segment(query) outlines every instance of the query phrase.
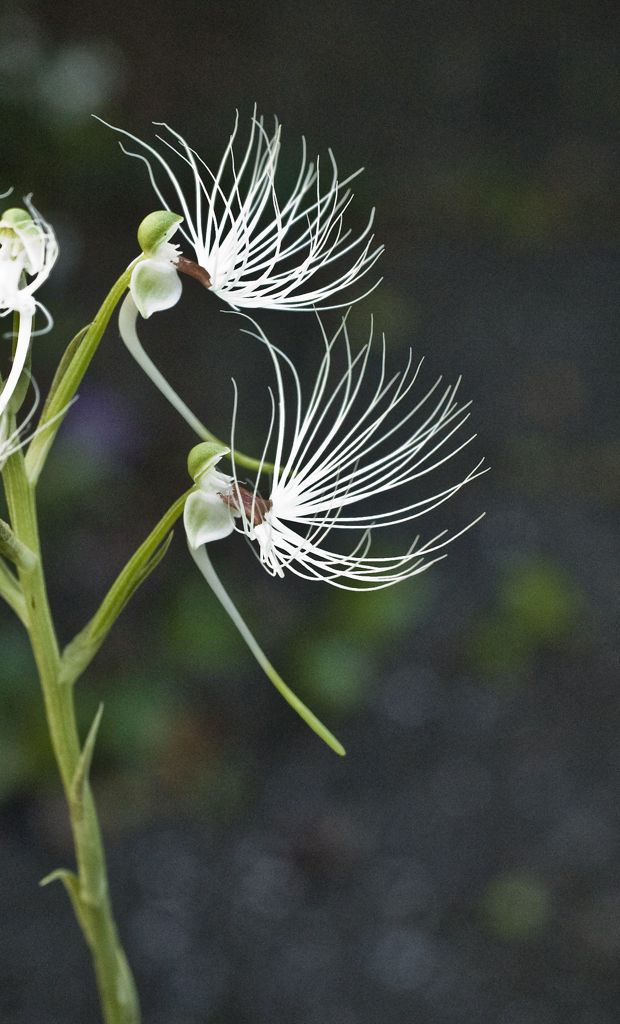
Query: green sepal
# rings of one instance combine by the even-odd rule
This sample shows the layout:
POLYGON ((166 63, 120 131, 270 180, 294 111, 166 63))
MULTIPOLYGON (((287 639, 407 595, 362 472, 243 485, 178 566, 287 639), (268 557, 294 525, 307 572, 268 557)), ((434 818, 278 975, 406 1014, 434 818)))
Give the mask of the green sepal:
POLYGON ((31 226, 35 226, 31 215, 23 208, 15 207, 17 208, 9 208, 0 215, 0 218, 5 225, 17 231, 30 228, 31 226))
POLYGON ((230 448, 225 446, 218 442, 209 441, 205 441, 196 445, 190 450, 187 461, 187 465, 189 474, 196 483, 203 475, 216 465, 219 460, 230 453, 230 448))
POLYGON ((137 236, 140 247, 146 256, 152 256, 160 245, 169 241, 177 229, 178 225, 183 221, 183 217, 168 210, 160 210, 148 214, 142 221, 138 229, 137 236))

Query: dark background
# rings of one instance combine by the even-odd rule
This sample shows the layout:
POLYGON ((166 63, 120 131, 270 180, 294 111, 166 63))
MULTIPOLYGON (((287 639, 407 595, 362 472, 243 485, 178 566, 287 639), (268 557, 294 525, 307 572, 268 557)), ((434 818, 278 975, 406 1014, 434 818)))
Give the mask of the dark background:
MULTIPOLYGON (((350 219, 359 224, 375 204, 384 285, 352 315, 354 341, 364 339, 370 310, 387 334, 392 366, 403 364, 409 344, 427 359, 422 385, 462 374, 478 438, 463 466, 485 453, 493 470, 423 524, 426 534, 488 514, 430 573, 377 595, 354 595, 267 577, 236 536, 214 547, 213 560, 274 661, 348 746, 344 762, 325 749, 276 696, 213 601, 177 536, 166 559, 123 616, 78 691, 82 727, 105 700, 94 778, 108 845, 113 896, 150 1024, 616 1024, 620 949, 618 669, 618 573, 615 542, 620 452, 616 422, 618 311, 618 13, 612 3, 286 3, 128 2, 96 6, 57 0, 0 7, 0 184, 33 196, 58 232, 62 254, 44 295, 57 326, 36 342, 35 373, 44 386, 66 341, 85 322, 135 251, 135 229, 154 201, 141 168, 121 155, 112 134, 90 118, 92 111, 146 138, 153 120, 167 120, 215 164, 239 109, 246 122, 254 105, 284 122, 283 181, 295 166, 301 133, 317 153, 333 146, 343 174, 365 164, 350 219)), ((185 457, 193 437, 132 363, 111 328, 57 445, 40 488, 53 601, 63 641, 81 626, 130 552, 186 484, 185 457)), ((41 876, 71 862, 70 840, 28 647, 16 624, 0 612, 0 1013, 5 1024, 68 1024, 98 1019, 87 955, 61 888, 37 889, 41 876)), ((147 324, 148 345, 190 403, 219 434, 228 430, 233 372, 244 395, 245 447, 263 436, 267 363, 216 301, 188 282, 182 305, 147 324)), ((311 377, 317 330, 304 314, 273 314, 260 320, 311 377)))

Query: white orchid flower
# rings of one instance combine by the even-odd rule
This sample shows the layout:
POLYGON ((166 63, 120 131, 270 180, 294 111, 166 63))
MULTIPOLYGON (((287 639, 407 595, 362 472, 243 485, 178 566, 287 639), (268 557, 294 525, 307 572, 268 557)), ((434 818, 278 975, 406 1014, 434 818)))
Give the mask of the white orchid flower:
POLYGON ((0 416, 4 413, 17 387, 27 359, 33 333, 42 333, 51 326, 51 318, 39 301, 34 298, 34 294, 47 278, 58 256, 58 247, 52 227, 46 222, 27 197, 24 201, 26 209, 14 208, 5 210, 0 219, 0 317, 15 313, 19 314, 19 325, 12 367, 0 395, 0 416), (37 308, 43 311, 46 318, 46 325, 41 332, 32 332, 33 322, 37 308))
POLYGON ((381 373, 373 388, 366 382, 372 337, 354 357, 344 321, 331 341, 323 334, 325 350, 310 399, 304 404, 299 377, 291 360, 271 344, 258 326, 253 333, 267 347, 273 363, 277 382, 277 412, 275 400, 265 454, 275 430, 274 470, 267 498, 260 497, 261 473, 251 491, 240 484, 234 458, 234 420, 231 440, 234 484, 233 506, 239 515, 239 529, 256 545, 260 562, 271 575, 282 577, 287 570, 307 580, 320 580, 344 589, 378 590, 424 571, 444 555, 443 549, 464 531, 449 536, 445 530, 421 544, 419 537, 400 555, 374 555, 371 546, 373 532, 414 520, 443 504, 480 473, 480 462, 466 476, 430 495, 383 509, 381 496, 424 481, 474 439, 452 440, 470 415, 457 401, 458 383, 441 388, 441 378, 424 396, 410 404, 410 396, 421 365, 414 369, 411 354, 404 370, 387 377, 385 343, 383 338, 381 373), (358 535, 355 545, 342 552, 333 549, 331 541, 335 535, 348 537, 358 535), (334 380, 335 348, 341 346, 345 370, 334 380), (287 367, 292 377, 292 400, 287 394, 283 375, 287 367))
POLYGON ((481 473, 481 461, 462 478, 426 497, 396 502, 394 507, 377 507, 383 496, 411 484, 416 485, 443 466, 473 440, 474 434, 461 441, 454 438, 470 414, 457 400, 458 383, 441 388, 441 378, 421 399, 409 400, 420 367, 414 368, 411 353, 404 370, 388 378, 383 338, 381 370, 374 386, 367 381, 372 339, 354 356, 352 352, 345 321, 330 341, 323 331, 324 353, 310 398, 304 403, 299 376, 291 360, 271 343, 255 323, 253 334, 266 346, 275 368, 277 398, 272 394, 272 417, 264 447, 263 461, 274 437, 273 471, 267 498, 260 495, 261 469, 252 489, 240 484, 234 453, 237 388, 230 450, 211 443, 198 444, 190 453, 189 468, 198 488, 186 499, 185 525, 191 556, 270 679, 309 725, 341 754, 338 742, 288 688, 266 657, 215 572, 205 545, 236 530, 251 541, 262 565, 273 576, 283 577, 286 570, 311 581, 322 581, 346 590, 378 590, 417 575, 445 556, 444 548, 480 519, 451 536, 444 530, 422 544, 417 536, 405 552, 396 556, 371 553, 372 532, 412 521, 440 506, 481 473), (345 552, 334 550, 328 536, 358 534, 354 547, 347 543, 345 552), (218 460, 229 453, 233 468, 231 477, 215 469, 218 460), (341 347, 344 368, 336 377, 337 347, 341 347), (283 379, 288 368, 292 378, 292 399, 283 379))
MULTIPOLYGON (((183 215, 179 233, 192 250, 195 261, 168 253, 169 266, 195 277, 234 308, 270 308, 286 310, 305 310, 351 304, 332 300, 366 274, 378 259, 384 247, 373 247, 373 210, 363 231, 354 235, 344 227, 344 214, 353 197, 348 185, 359 171, 339 183, 336 162, 331 152, 328 180, 324 185, 319 172, 319 160, 308 161, 305 139, 296 181, 288 195, 278 199, 276 180, 282 131, 276 119, 272 135, 264 128, 263 119, 253 115, 248 144, 239 159, 235 154, 238 119, 217 171, 213 172, 178 132, 163 124, 167 136, 157 135, 157 142, 173 158, 170 162, 154 147, 121 129, 115 129, 141 148, 137 153, 123 147, 123 151, 145 162, 154 191, 163 207, 183 215), (178 162, 188 181, 185 186, 172 168, 178 162)), ((140 270, 137 266, 130 285, 135 304, 141 310, 140 270)), ((170 305, 177 301, 180 286, 168 278, 170 305)))

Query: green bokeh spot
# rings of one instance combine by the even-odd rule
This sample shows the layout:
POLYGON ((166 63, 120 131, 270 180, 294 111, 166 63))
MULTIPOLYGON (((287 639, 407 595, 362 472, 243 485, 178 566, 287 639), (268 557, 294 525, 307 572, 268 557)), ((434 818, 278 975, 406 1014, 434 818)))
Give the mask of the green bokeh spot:
POLYGON ((577 620, 582 602, 577 586, 569 576, 550 562, 532 560, 516 565, 506 572, 500 584, 497 605, 473 627, 470 640, 470 651, 474 665, 481 671, 496 675, 523 672, 537 652, 549 645, 562 643, 577 620))
POLYGON ((489 929, 501 938, 507 940, 525 940, 537 936, 544 928, 550 917, 550 901, 548 889, 538 879, 526 872, 515 871, 503 873, 490 881, 483 896, 483 909, 489 929))
POLYGON ((503 589, 502 598, 508 616, 527 633, 542 640, 552 640, 564 634, 571 626, 576 616, 579 604, 577 588, 567 575, 550 563, 540 561, 515 568, 506 579, 503 589))
POLYGON ((364 704, 374 672, 374 661, 367 649, 362 649, 359 644, 332 637, 314 637, 304 652, 298 667, 298 677, 303 676, 303 685, 300 689, 309 703, 318 702, 322 709, 345 715, 353 712, 364 704))
MULTIPOLYGON (((170 671, 180 670, 201 676, 207 685, 219 674, 243 671, 251 661, 251 657, 244 644, 240 643, 237 633, 228 616, 214 597, 202 579, 196 575, 186 580, 178 590, 173 607, 166 610, 166 619, 161 625, 166 634, 170 671)), ((243 606, 243 598, 238 603, 243 606)), ((236 600, 234 591, 231 596, 236 600)))

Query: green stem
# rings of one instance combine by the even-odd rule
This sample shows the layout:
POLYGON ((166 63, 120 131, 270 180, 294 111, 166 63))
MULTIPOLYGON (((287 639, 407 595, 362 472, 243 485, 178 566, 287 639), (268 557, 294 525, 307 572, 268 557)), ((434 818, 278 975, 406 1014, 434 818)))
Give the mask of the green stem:
POLYGON ((91 324, 86 328, 83 336, 78 335, 75 340, 80 339, 74 350, 70 350, 66 364, 59 367, 62 372, 57 375, 42 414, 37 434, 33 438, 26 457, 26 468, 29 481, 34 484, 38 479, 63 418, 63 414, 71 403, 97 349, 114 310, 127 289, 134 266, 142 257, 135 259, 114 284, 105 299, 91 324))
POLYGON ((60 654, 47 596, 39 542, 34 485, 28 477, 23 453, 19 450, 7 460, 3 474, 8 507, 15 537, 34 554, 34 562, 18 565, 19 578, 26 608, 26 623, 41 683, 51 740, 68 805, 78 869, 77 877, 66 871, 53 873, 62 879, 70 892, 77 917, 92 953, 105 1024, 139 1024, 140 1014, 134 981, 118 937, 110 902, 104 853, 98 819, 87 771, 94 741, 94 732, 82 751, 77 728, 73 687, 62 683, 60 673, 60 654))

